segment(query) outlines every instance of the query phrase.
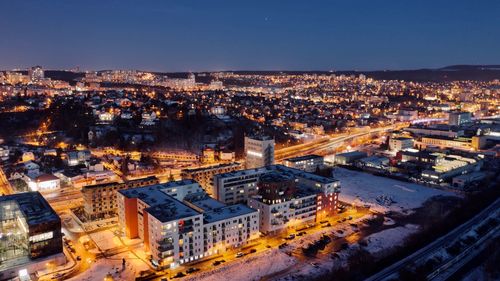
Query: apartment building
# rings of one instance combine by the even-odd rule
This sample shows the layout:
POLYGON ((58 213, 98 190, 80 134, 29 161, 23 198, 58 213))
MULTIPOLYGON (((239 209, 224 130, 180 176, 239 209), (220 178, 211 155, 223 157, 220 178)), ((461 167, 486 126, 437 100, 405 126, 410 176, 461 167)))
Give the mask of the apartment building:
POLYGON ((214 183, 213 180, 214 175, 238 170, 242 168, 241 164, 237 162, 232 162, 234 163, 222 164, 200 168, 190 169, 186 169, 182 170, 181 174, 182 178, 188 179, 192 179, 198 182, 205 191, 211 195, 212 195, 212 188, 214 183))
POLYGON ((300 170, 280 165, 272 165, 257 169, 251 169, 216 175, 214 179, 214 193, 217 199, 223 202, 246 202, 251 207, 259 210, 260 221, 259 226, 261 232, 273 232, 283 228, 320 218, 325 217, 337 210, 338 200, 338 194, 340 190, 340 182, 336 179, 320 176, 300 170), (270 197, 270 193, 275 191, 279 193, 274 197, 270 197), (291 188, 280 189, 287 186, 291 188))
POLYGON ((84 211, 87 219, 101 219, 116 216, 117 204, 116 198, 118 190, 150 185, 159 183, 159 179, 153 176, 135 180, 124 183, 119 183, 117 182, 93 185, 83 187, 81 191, 83 196, 83 201, 84 211))
POLYGON ((159 184, 123 190, 118 191, 118 215, 120 227, 128 238, 139 238, 143 240, 145 249, 151 254, 153 264, 158 266, 173 267, 190 262, 236 247, 246 244, 249 240, 257 238, 259 234, 258 221, 258 212, 242 204, 228 206, 209 197, 200 187, 193 189, 193 181, 189 180, 168 183, 168 186, 159 184))

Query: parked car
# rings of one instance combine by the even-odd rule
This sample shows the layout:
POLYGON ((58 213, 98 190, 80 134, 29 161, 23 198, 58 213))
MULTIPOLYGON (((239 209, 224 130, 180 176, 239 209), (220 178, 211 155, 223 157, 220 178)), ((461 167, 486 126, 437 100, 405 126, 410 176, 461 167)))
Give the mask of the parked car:
POLYGON ((187 269, 186 272, 187 273, 189 274, 192 273, 196 272, 200 270, 199 268, 198 268, 191 267, 187 269))
POLYGON ((238 258, 245 256, 243 255, 246 255, 242 252, 239 252, 235 255, 237 259, 238 258))

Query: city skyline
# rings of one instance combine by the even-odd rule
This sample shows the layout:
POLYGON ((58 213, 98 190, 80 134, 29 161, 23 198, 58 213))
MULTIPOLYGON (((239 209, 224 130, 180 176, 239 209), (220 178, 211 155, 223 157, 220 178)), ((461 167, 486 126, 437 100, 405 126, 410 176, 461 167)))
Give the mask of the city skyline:
POLYGON ((293 1, 284 6, 277 2, 227 3, 220 1, 201 3, 192 1, 174 2, 147 2, 137 6, 132 2, 122 1, 73 3, 28 1, 0 4, 0 51, 2 58, 0 69, 27 68, 34 65, 41 65, 48 69, 70 69, 78 66, 83 70, 118 69, 136 69, 167 72, 233 70, 369 70, 436 68, 458 64, 500 64, 500 37, 496 36, 500 21, 495 15, 500 11, 500 3, 493 1, 474 2, 456 1, 401 3, 394 1, 375 3, 364 1, 354 3, 315 1, 311 3, 293 1))

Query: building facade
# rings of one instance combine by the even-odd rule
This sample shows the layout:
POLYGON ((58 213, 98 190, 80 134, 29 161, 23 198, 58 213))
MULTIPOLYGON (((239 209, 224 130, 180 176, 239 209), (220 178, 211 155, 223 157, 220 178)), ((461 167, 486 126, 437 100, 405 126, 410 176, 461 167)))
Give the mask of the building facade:
POLYGON ((116 216, 117 207, 118 207, 116 199, 118 190, 149 185, 158 184, 159 180, 155 177, 146 177, 148 178, 139 179, 123 183, 118 183, 118 182, 93 185, 83 187, 81 191, 83 196, 83 204, 85 215, 88 219, 98 219, 116 216))
POLYGON ((302 170, 308 172, 314 172, 317 170, 322 168, 324 164, 324 157, 317 155, 308 155, 304 156, 285 159, 282 164, 288 167, 297 169, 302 170))
POLYGON ((214 175, 219 174, 235 171, 241 169, 242 167, 241 163, 233 162, 235 163, 222 164, 218 165, 199 168, 182 170, 181 174, 182 178, 188 179, 192 179, 198 182, 206 192, 212 195, 212 188, 214 184, 213 177, 214 179, 214 175))
POLYGON ((198 186, 199 192, 191 193, 183 189, 191 189, 191 183, 186 181, 178 181, 170 184, 175 185, 176 193, 162 185, 155 185, 122 190, 118 191, 118 214, 120 227, 128 238, 139 238, 144 241, 144 247, 151 255, 153 264, 163 267, 175 267, 181 264, 188 263, 226 250, 230 248, 238 247, 259 236, 258 219, 258 212, 242 204, 228 206, 211 198, 198 186))
POLYGON ((258 168, 274 164, 274 149, 275 143, 273 138, 268 136, 261 136, 245 136, 244 144, 245 154, 245 161, 247 169, 258 168))

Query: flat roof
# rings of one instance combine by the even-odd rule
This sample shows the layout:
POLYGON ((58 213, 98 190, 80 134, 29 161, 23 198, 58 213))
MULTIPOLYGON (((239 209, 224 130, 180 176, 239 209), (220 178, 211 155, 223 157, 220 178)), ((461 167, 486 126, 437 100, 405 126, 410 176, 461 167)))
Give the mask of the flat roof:
POLYGON ((204 222, 211 223, 231 218, 258 212, 258 211, 247 206, 243 204, 238 204, 234 205, 227 206, 215 209, 204 213, 204 222))
POLYGON ((225 178, 246 176, 267 173, 275 171, 280 172, 292 174, 293 176, 302 178, 316 181, 323 184, 336 182, 337 180, 333 178, 329 177, 325 177, 297 169, 288 167, 281 165, 272 165, 263 167, 252 169, 241 170, 225 173, 214 175, 218 178, 225 178))
POLYGON ((227 205, 209 196, 207 193, 203 192, 199 192, 197 193, 188 194, 184 199, 185 202, 188 202, 201 209, 205 212, 224 207, 227 205))
MULTIPOLYGON (((0 205, 5 202, 12 201, 16 203, 23 215, 29 225, 35 225, 51 221, 60 221, 59 217, 46 200, 39 192, 26 192, 22 193, 0 196, 0 205)), ((2 219, 4 212, 0 212, 0 220, 2 219)))
POLYGON ((310 155, 298 156, 300 157, 295 157, 284 159, 284 161, 295 162, 301 161, 314 159, 323 158, 323 156, 321 156, 314 154, 308 154, 310 155))
MULTIPOLYGON (((165 222, 172 221, 201 214, 198 211, 190 207, 160 190, 166 187, 163 185, 152 185, 148 186, 121 190, 117 192, 128 198, 137 198, 146 203, 149 207, 145 209, 148 213, 160 221, 165 222)), ((176 183, 175 181, 170 183, 176 183)))

